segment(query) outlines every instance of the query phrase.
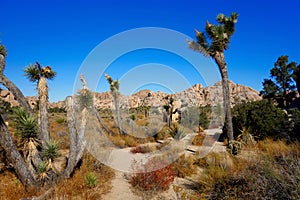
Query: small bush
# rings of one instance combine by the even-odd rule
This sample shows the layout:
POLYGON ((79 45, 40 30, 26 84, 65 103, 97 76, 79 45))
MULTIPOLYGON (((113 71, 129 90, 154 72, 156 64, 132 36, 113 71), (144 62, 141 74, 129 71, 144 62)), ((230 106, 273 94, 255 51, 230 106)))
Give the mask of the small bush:
POLYGON ((177 123, 173 123, 175 124, 172 124, 168 131, 170 136, 174 138, 175 140, 179 140, 183 138, 186 134, 183 128, 178 125, 177 123))
POLYGON ((96 187, 98 183, 98 179, 95 173, 94 172, 90 172, 86 174, 84 179, 84 183, 87 187, 92 188, 96 187))
POLYGON ((197 146, 201 146, 203 143, 205 136, 204 134, 200 133, 196 135, 193 139, 192 144, 197 146))
POLYGON ((183 178, 187 176, 191 176, 193 174, 197 173, 197 168, 195 164, 194 166, 194 160, 192 156, 185 156, 185 154, 183 154, 183 155, 179 157, 179 159, 172 164, 176 172, 176 175, 179 177, 183 178))
POLYGON ((53 161, 60 156, 59 151, 60 150, 59 143, 57 141, 53 140, 49 139, 51 140, 45 142, 45 144, 43 144, 42 149, 42 150, 41 154, 43 159, 45 160, 49 160, 49 158, 52 162, 53 161))
POLYGON ((66 119, 59 117, 54 120, 59 124, 65 123, 66 121, 66 119))
POLYGON ((238 141, 232 140, 234 141, 229 141, 229 142, 226 148, 227 152, 228 152, 233 155, 236 155, 241 152, 242 148, 242 143, 238 141))
POLYGON ((173 182, 176 175, 176 173, 173 167, 174 166, 168 165, 165 161, 155 158, 151 158, 147 163, 140 166, 139 167, 138 163, 133 163, 133 168, 136 172, 136 174, 131 177, 130 180, 131 185, 136 189, 140 191, 150 191, 154 192, 163 191, 167 190, 172 182, 173 182), (154 169, 158 169, 159 170, 151 171, 154 169))

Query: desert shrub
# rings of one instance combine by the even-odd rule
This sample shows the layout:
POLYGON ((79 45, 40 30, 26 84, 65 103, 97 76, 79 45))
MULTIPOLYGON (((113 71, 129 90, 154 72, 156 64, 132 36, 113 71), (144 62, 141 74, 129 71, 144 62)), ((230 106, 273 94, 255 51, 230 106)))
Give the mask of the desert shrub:
POLYGON ((173 123, 169 129, 168 131, 169 135, 175 139, 175 140, 179 140, 183 138, 186 134, 184 129, 179 124, 175 123, 173 123))
POLYGON ((275 141, 268 139, 257 143, 254 148, 255 150, 254 160, 246 160, 241 157, 228 157, 225 159, 219 154, 213 153, 202 159, 203 172, 199 177, 197 189, 200 194, 206 193, 206 199, 299 199, 300 195, 299 183, 300 177, 300 163, 299 144, 288 144, 283 141, 275 141), (233 162, 230 164, 229 159, 233 162))
POLYGON ((226 148, 227 152, 228 152, 233 155, 236 155, 241 152, 242 148, 242 143, 238 141, 234 140, 231 141, 230 140, 226 148))
POLYGON ((192 156, 187 156, 184 154, 177 159, 179 160, 177 160, 172 164, 176 172, 176 175, 179 177, 183 178, 187 176, 191 176, 193 174, 197 173, 197 167, 198 166, 194 165, 194 160, 192 156))
POLYGON ((66 112, 65 108, 61 107, 52 107, 48 109, 48 112, 51 113, 66 113, 66 112))
POLYGON ((144 164, 140 165, 136 162, 132 163, 134 171, 137 173, 130 177, 130 184, 136 189, 140 191, 150 191, 154 192, 163 191, 167 190, 172 182, 173 182, 176 175, 176 173, 172 165, 168 165, 165 161, 158 158, 152 158, 149 160, 144 164), (159 169, 157 170, 152 171, 154 170, 153 169, 159 169))
MULTIPOLYGON (((12 112, 12 108, 10 103, 5 101, 1 99, 0 100, 0 113, 1 115, 5 114, 10 113, 12 112)), ((1 88, 0 91, 1 93, 1 88)))
POLYGON ((159 131, 158 132, 155 136, 155 139, 158 140, 164 140, 170 137, 171 137, 169 133, 169 127, 166 125, 159 131))
POLYGON ((50 139, 50 140, 45 142, 42 147, 42 151, 41 154, 43 159, 45 160, 49 160, 53 161, 60 156, 59 151, 60 150, 59 143, 57 141, 50 139))
POLYGON ((59 124, 65 123, 66 121, 66 119, 61 117, 59 117, 55 119, 55 122, 59 124))
POLYGON ((205 136, 204 134, 200 133, 196 135, 193 139, 192 144, 197 146, 201 146, 203 143, 205 136))
POLYGON ((288 110, 289 118, 291 125, 292 129, 291 134, 292 140, 295 139, 299 141, 300 141, 300 110, 299 110, 295 108, 288 110))
POLYGON ((270 137, 275 139, 286 138, 287 136, 287 125, 288 127, 287 115, 279 108, 273 105, 273 103, 266 100, 261 101, 244 103, 237 105, 233 108, 233 124, 235 136, 237 136, 242 133, 242 129, 245 128, 250 129, 253 136, 257 139, 262 140, 266 138, 266 137, 270 137))
POLYGON ((96 187, 98 183, 98 179, 95 173, 94 172, 90 172, 86 174, 84 178, 84 183, 87 187, 92 188, 96 187))

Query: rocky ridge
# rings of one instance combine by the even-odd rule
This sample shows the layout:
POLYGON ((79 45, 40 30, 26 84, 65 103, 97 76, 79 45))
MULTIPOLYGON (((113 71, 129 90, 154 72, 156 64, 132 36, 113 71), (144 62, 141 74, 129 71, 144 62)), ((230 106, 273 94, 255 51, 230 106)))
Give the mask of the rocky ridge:
MULTIPOLYGON (((170 97, 174 98, 178 104, 182 107, 201 106, 222 104, 223 103, 221 82, 218 82, 211 86, 204 87, 200 84, 196 84, 190 88, 187 89, 181 92, 178 92, 174 94, 167 94, 160 91, 156 92, 149 90, 142 90, 130 96, 121 95, 120 98, 122 108, 135 108, 140 106, 144 106, 159 107, 165 105, 170 97)), ((253 101, 260 100, 259 92, 247 86, 242 85, 229 81, 229 85, 231 97, 231 102, 232 106, 243 101, 253 101)), ((99 93, 95 92, 95 102, 96 108, 108 109, 113 108, 113 100, 112 96, 110 92, 105 92, 99 93)), ((17 106, 18 104, 13 95, 9 91, 0 89, 0 98, 5 101, 9 102, 13 106, 17 106)), ((26 97, 30 105, 33 107, 36 105, 37 99, 36 97, 26 97)), ((58 101, 60 102, 50 103, 49 107, 64 107, 64 101, 58 101)))

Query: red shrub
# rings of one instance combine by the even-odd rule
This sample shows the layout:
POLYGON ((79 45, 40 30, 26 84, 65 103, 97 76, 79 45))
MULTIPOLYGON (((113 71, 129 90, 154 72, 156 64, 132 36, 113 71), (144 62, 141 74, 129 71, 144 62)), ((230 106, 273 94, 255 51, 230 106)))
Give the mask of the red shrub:
POLYGON ((174 166, 169 165, 164 161, 156 158, 152 158, 145 164, 140 167, 138 167, 136 161, 134 164, 133 162, 133 167, 137 172, 136 174, 131 177, 130 182, 132 186, 140 190, 147 191, 164 191, 168 189, 170 185, 174 180, 175 176, 176 178, 176 173, 173 167, 174 166), (154 170, 154 169, 158 169, 159 170, 154 170))

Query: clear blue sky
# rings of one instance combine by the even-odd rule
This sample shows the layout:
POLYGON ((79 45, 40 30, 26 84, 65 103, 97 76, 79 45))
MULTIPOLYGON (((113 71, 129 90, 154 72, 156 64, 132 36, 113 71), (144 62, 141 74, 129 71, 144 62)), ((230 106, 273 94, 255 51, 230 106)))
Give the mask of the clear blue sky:
MULTIPOLYGON (((44 66, 49 65, 58 73, 55 80, 49 82, 51 101, 63 100, 67 95, 71 95, 73 91, 74 80, 81 65, 86 57, 97 45, 115 34, 131 29, 145 27, 161 27, 176 30, 194 39, 194 28, 203 31, 207 19, 214 24, 217 13, 223 13, 229 15, 232 11, 240 14, 236 28, 236 32, 231 41, 230 47, 225 53, 229 71, 229 78, 237 83, 247 85, 257 90, 261 90, 261 81, 269 76, 269 71, 278 57, 282 55, 289 55, 290 61, 300 62, 300 41, 299 37, 300 27, 300 0, 253 0, 249 1, 225 0, 143 0, 135 1, 131 0, 83 1, 76 0, 68 1, 51 0, 51 1, 9 0, 1 2, 0 39, 8 50, 7 63, 5 73, 27 96, 36 95, 35 85, 27 80, 23 75, 23 67, 38 60, 44 66)), ((152 62, 176 68, 180 65, 185 65, 185 62, 166 52, 154 52, 150 49, 143 52, 130 53, 127 58, 121 57, 112 64, 110 74, 116 78, 121 78, 120 67, 129 70, 134 67, 152 62)), ((203 80, 194 77, 192 72, 187 70, 185 77, 193 84, 203 80)), ((107 84, 100 82, 99 91, 108 89, 107 84)))

